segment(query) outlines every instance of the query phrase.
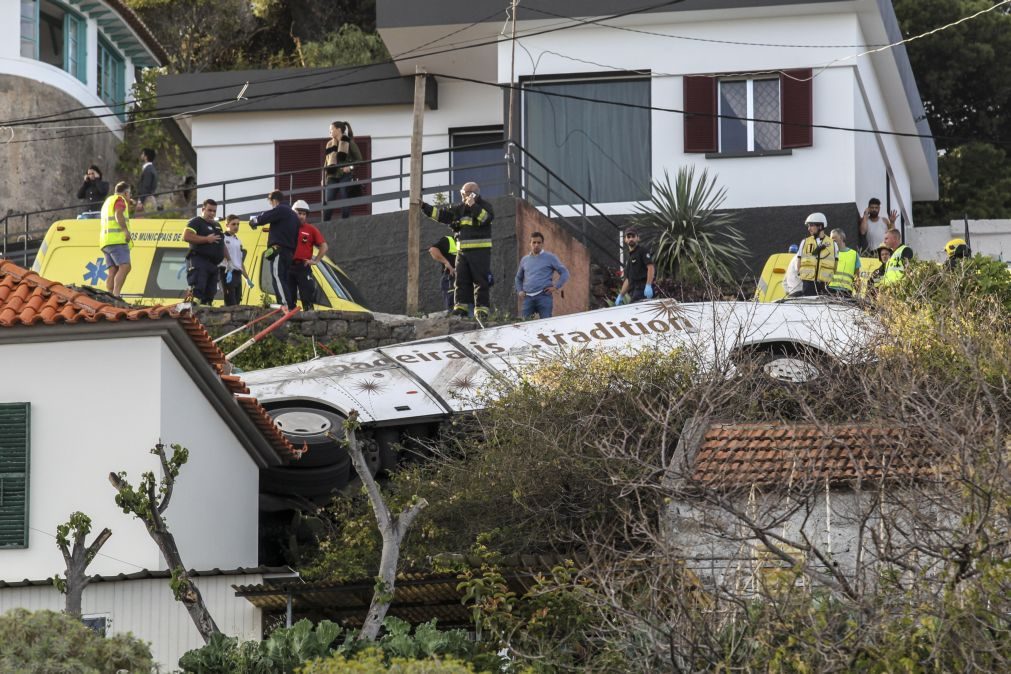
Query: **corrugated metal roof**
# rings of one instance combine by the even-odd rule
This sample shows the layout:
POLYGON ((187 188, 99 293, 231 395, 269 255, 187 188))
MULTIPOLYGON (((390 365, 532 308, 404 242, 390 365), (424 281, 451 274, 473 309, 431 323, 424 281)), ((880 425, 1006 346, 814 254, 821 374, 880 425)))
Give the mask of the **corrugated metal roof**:
MULTIPOLYGON (((297 576, 297 572, 286 566, 277 567, 260 566, 256 567, 241 567, 230 569, 189 570, 189 574, 194 577, 221 576, 272 575, 297 576)), ((143 569, 139 571, 127 574, 105 575, 97 575, 91 576, 90 582, 114 582, 151 579, 166 579, 171 577, 171 570, 153 570, 143 569)), ((44 579, 26 579, 19 581, 0 581, 0 589, 9 588, 52 585, 52 578, 44 579)))

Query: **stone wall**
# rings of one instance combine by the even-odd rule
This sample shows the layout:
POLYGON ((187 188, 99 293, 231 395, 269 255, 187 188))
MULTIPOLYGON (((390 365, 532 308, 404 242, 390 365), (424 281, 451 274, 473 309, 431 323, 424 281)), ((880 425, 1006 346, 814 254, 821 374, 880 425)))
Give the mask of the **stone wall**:
MULTIPOLYGON (((39 238, 55 220, 75 217, 81 211, 76 195, 88 166, 93 163, 101 167, 106 181, 115 184, 116 147, 119 141, 113 133, 68 134, 65 130, 48 131, 30 126, 14 128, 14 138, 8 143, 9 131, 0 142, 0 217, 10 211, 27 212, 65 206, 70 208, 54 213, 29 217, 30 238, 39 238)), ((80 102, 62 91, 29 79, 8 75, 0 75, 0 99, 3 103, 4 118, 11 120, 48 115, 81 107, 80 102)), ((24 221, 19 217, 9 224, 8 242, 23 234, 24 221)), ((97 117, 92 120, 77 120, 75 124, 97 124, 101 130, 107 128, 97 117)), ((0 237, 4 231, 0 224, 0 237)))

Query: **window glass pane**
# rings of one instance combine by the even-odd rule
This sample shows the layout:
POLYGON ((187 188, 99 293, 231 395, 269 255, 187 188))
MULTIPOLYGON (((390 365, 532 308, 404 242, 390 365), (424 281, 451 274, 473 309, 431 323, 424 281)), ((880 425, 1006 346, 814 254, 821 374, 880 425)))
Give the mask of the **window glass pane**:
MULTIPOLYGON (((766 80, 755 80, 753 84, 754 96, 754 119, 759 120, 780 120, 780 104, 779 79, 768 79, 766 80)), ((754 126, 754 147, 755 151, 768 150, 779 150, 781 145, 781 125, 773 123, 755 121, 754 126)))
POLYGON ((43 2, 40 7, 39 18, 39 41, 38 60, 63 69, 65 65, 64 60, 64 10, 50 2, 43 2))
POLYGON ((29 58, 36 58, 37 30, 36 18, 37 6, 37 0, 21 0, 21 12, 20 16, 21 38, 21 56, 29 58))
POLYGON ((168 296, 183 292, 188 289, 187 277, 187 265, 185 257, 188 251, 184 249, 165 249, 160 252, 160 259, 158 263, 156 277, 156 285, 158 290, 169 292, 168 296))
POLYGON ((725 81, 719 83, 720 95, 720 115, 729 116, 720 118, 720 152, 728 153, 748 151, 747 134, 747 81, 725 81))
MULTIPOLYGON (((617 80, 588 81, 526 84, 524 95, 524 143, 529 152, 591 203, 634 201, 648 198, 650 183, 651 139, 650 80, 617 80), (538 91, 576 97, 567 98, 539 94, 538 91)), ((552 178, 550 192, 547 188, 548 173, 527 159, 526 187, 536 200, 554 205, 578 203, 578 198, 552 178)))
MULTIPOLYGON (((489 198, 503 196, 506 192, 506 183, 507 176, 503 145, 503 131, 494 132, 455 132, 451 138, 451 147, 491 143, 484 147, 472 148, 460 150, 454 149, 451 154, 451 183, 456 186, 471 181, 480 184, 482 197, 489 198), (471 167, 490 163, 490 166, 471 167)), ((452 203, 458 202, 460 198, 458 192, 451 191, 449 197, 452 203)))

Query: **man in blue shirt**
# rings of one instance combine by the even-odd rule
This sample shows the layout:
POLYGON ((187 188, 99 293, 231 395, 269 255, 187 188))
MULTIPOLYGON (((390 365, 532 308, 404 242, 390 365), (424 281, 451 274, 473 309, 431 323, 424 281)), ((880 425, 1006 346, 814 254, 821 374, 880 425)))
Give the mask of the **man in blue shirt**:
POLYGON ((275 189, 267 197, 272 209, 250 218, 250 226, 254 229, 259 226, 270 225, 265 261, 269 264, 274 291, 280 304, 285 305, 290 310, 295 308, 296 304, 295 290, 289 278, 289 271, 292 265, 300 224, 298 216, 285 201, 283 193, 275 189))
POLYGON ((530 253, 521 259, 515 278, 515 286, 518 296, 523 300, 522 313, 523 318, 530 318, 536 313, 541 318, 551 318, 553 309, 553 293, 562 288, 569 278, 569 272, 556 255, 543 250, 544 238, 540 232, 534 232, 530 239, 530 253), (557 283, 553 280, 555 272, 559 273, 557 283))

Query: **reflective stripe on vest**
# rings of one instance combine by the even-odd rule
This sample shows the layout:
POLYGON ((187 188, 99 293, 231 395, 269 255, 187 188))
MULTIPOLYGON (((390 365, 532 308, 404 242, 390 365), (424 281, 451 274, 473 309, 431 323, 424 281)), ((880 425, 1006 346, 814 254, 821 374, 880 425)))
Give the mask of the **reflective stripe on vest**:
POLYGON ((900 281, 904 276, 906 261, 902 259, 902 253, 907 247, 904 243, 894 250, 885 266, 885 270, 880 285, 888 285, 900 281))
POLYGON ((857 251, 853 249, 838 252, 838 255, 835 270, 830 283, 830 287, 847 291, 851 293, 854 291, 854 280, 858 255, 857 251))
POLYGON ((492 239, 474 239, 472 240, 464 240, 459 242, 459 250, 463 250, 485 248, 492 248, 492 239))
POLYGON ((800 254, 799 276, 803 281, 815 281, 827 283, 831 281, 835 267, 835 258, 833 242, 827 237, 820 239, 809 235, 803 242, 800 254), (816 252, 816 248, 821 243, 825 244, 821 251, 816 252))
POLYGON ((123 199, 125 206, 123 211, 125 220, 129 224, 129 203, 122 194, 115 194, 106 198, 101 210, 101 226, 99 246, 101 248, 112 245, 127 244, 126 234, 119 224, 115 217, 115 205, 118 199, 123 199))

